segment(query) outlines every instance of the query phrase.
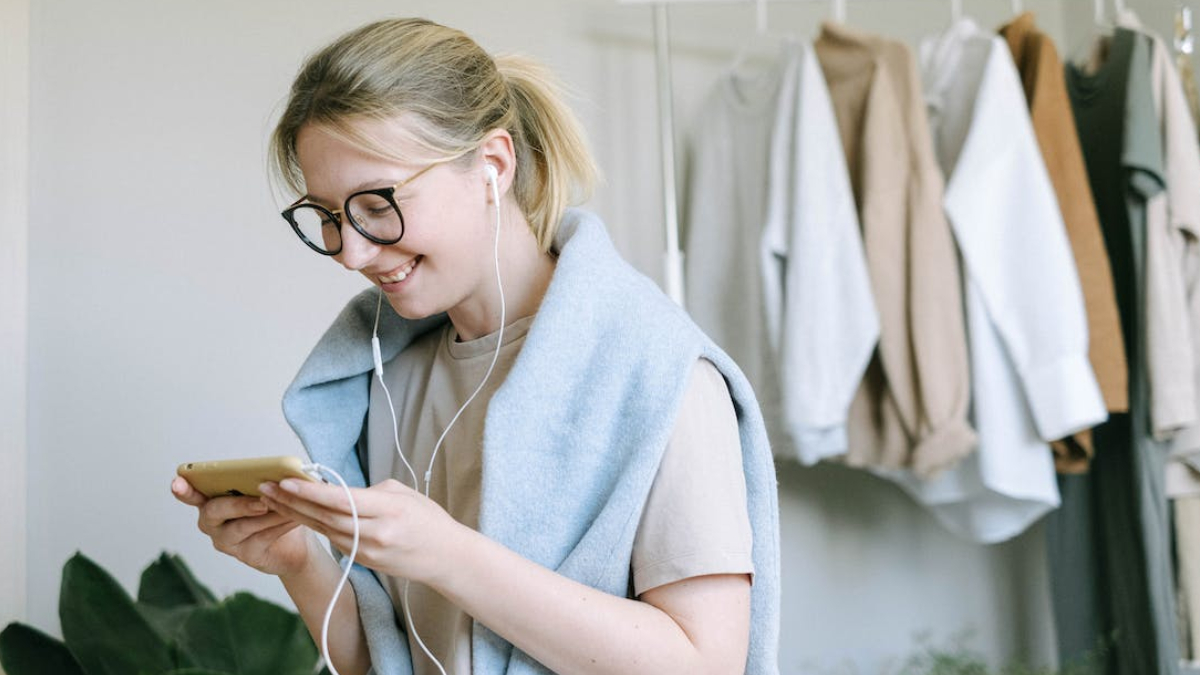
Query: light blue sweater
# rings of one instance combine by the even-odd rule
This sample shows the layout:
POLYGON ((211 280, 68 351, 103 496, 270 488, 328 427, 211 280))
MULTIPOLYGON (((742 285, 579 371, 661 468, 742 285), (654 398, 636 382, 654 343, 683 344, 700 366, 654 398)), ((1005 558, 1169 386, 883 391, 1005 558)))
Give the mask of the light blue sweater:
MULTIPOLYGON (((746 674, 776 675, 779 626, 779 528, 775 471, 761 414, 750 385, 732 360, 702 333, 679 306, 619 257, 598 217, 572 209, 564 217, 554 247, 560 253, 553 279, 511 372, 490 401, 485 419, 479 529, 483 534, 539 564, 602 591, 624 597, 630 592, 630 557, 640 517, 670 435, 692 367, 701 356, 713 362, 728 382, 737 412, 753 538, 752 626, 746 674)), ((283 398, 284 414, 314 461, 333 467, 353 485, 365 484, 359 442, 368 408, 372 361, 370 341, 377 291, 370 288, 350 302, 317 345, 283 398)), ((409 649, 388 595, 372 572, 356 565, 351 575, 376 674, 411 674, 409 649)), ((547 669, 477 622, 473 632, 473 671, 483 675, 549 673, 547 669)), ((379 331, 384 361, 390 361, 419 335, 446 322, 444 315, 417 321, 403 320, 385 305, 379 331)))

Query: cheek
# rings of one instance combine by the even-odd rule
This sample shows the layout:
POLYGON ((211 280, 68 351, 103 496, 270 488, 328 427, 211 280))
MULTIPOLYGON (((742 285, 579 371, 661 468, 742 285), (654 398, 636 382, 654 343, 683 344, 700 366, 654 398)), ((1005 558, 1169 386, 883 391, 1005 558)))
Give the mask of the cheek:
POLYGON ((443 265, 458 260, 472 260, 485 251, 490 260, 492 245, 492 228, 480 216, 471 203, 461 200, 456 203, 449 199, 433 208, 414 210, 411 221, 406 217, 405 243, 415 252, 431 256, 441 255, 444 259, 438 261, 443 265))

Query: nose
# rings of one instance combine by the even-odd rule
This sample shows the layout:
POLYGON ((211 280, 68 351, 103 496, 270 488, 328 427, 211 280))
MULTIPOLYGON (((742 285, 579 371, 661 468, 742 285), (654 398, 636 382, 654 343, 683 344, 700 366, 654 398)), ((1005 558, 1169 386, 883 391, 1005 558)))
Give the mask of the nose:
POLYGON ((361 270, 377 256, 380 250, 380 245, 364 237, 353 227, 344 221, 346 216, 342 215, 343 220, 340 232, 342 243, 341 251, 332 257, 349 270, 354 271, 361 270))

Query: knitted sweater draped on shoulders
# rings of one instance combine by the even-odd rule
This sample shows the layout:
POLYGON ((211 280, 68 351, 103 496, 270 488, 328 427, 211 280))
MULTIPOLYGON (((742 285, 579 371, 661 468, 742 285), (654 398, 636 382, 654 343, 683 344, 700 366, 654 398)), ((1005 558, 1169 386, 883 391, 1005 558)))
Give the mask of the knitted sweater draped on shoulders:
MULTIPOLYGON (((699 357, 712 361, 727 380, 737 414, 753 540, 752 626, 746 674, 776 675, 779 625, 779 531, 775 472, 761 414, 750 385, 733 361, 699 330, 685 313, 618 255, 598 217, 581 210, 567 210, 554 245, 560 256, 550 285, 511 372, 490 401, 485 420, 479 529, 483 534, 542 566, 605 592, 624 597, 630 592, 630 556, 641 514, 669 438, 691 369, 699 357)), ((352 486, 367 484, 357 446, 369 404, 370 377, 373 366, 370 343, 377 293, 372 287, 352 300, 323 336, 284 395, 283 412, 313 460, 337 470, 352 486)), ((411 674, 410 653, 387 593, 372 572, 357 565, 351 575, 376 674, 411 674)), ((478 675, 549 673, 544 667, 477 622, 473 631, 473 671, 478 675)), ((383 360, 390 360, 418 336, 446 322, 445 314, 416 321, 402 319, 385 302, 378 330, 383 360)))

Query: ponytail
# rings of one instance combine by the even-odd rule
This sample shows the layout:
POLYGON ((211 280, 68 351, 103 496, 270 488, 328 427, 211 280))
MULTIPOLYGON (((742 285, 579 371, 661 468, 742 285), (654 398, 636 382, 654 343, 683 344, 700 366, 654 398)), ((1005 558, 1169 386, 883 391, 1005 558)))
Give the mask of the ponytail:
POLYGON ((537 238, 539 246, 543 251, 548 250, 554 238, 563 212, 568 205, 586 200, 590 194, 598 174, 579 121, 569 107, 564 104, 559 86, 550 72, 538 63, 525 57, 506 55, 495 58, 497 67, 508 88, 512 103, 515 124, 509 130, 516 146, 517 166, 515 185, 515 196, 537 238))

